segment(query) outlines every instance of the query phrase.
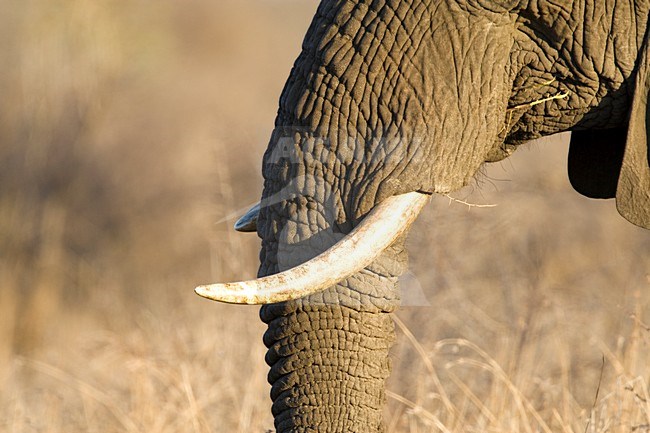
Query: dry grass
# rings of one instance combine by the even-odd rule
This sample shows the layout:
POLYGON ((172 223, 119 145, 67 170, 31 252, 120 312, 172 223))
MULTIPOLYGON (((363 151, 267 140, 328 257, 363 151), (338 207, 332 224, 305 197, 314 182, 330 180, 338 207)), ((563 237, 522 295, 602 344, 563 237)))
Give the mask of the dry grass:
MULTIPOLYGON (((261 191, 260 164, 280 90, 315 6, 316 1, 192 0, 181 4, 78 0, 0 0, 0 91, 0 383, 0 432, 222 432, 261 432, 272 427, 261 336, 263 329, 255 308, 217 305, 196 298, 191 290, 197 283, 252 276, 256 269, 258 241, 254 236, 235 235, 221 219, 254 201, 261 191)), ((406 305, 397 316, 399 341, 393 353, 394 367, 386 416, 390 432, 642 432, 650 430, 649 349, 650 235, 618 218, 612 203, 598 203, 581 198, 569 189, 564 172, 566 147, 556 140, 534 145, 488 170, 479 187, 453 195, 461 202, 499 204, 493 208, 472 208, 439 197, 419 220, 410 241, 412 275, 405 281, 406 305)))

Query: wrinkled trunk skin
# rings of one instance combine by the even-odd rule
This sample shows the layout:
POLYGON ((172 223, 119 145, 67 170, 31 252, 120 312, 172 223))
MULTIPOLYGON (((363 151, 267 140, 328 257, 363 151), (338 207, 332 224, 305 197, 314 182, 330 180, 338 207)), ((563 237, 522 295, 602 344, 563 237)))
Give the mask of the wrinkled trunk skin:
MULTIPOLYGON (((263 306, 259 314, 268 327, 263 339, 268 349, 266 360, 271 368, 268 378, 272 386, 273 413, 277 432, 338 432, 373 433, 383 431, 381 413, 385 400, 385 381, 390 372, 388 352, 395 339, 393 322, 389 315, 399 304, 397 278, 406 268, 406 256, 401 239, 369 267, 326 291, 295 301, 263 306)), ((323 182, 313 195, 304 195, 304 185, 298 180, 279 193, 280 201, 264 208, 261 213, 259 224, 265 234, 260 275, 268 275, 304 262, 332 245, 348 232, 349 223, 334 224, 341 209, 333 204, 340 201, 322 193, 323 182), (293 187, 301 187, 302 195, 293 192, 293 187)))
MULTIPOLYGON (((405 271, 406 255, 401 239, 367 268, 323 292, 294 301, 262 306, 260 317, 269 326, 263 340, 268 349, 266 360, 271 369, 267 378, 272 385, 271 393, 276 432, 339 432, 372 433, 384 431, 381 414, 385 401, 385 381, 391 371, 388 353, 395 339, 393 322, 389 315, 400 304, 396 277, 405 271)), ((304 262, 330 247, 350 230, 353 225, 343 209, 341 193, 317 175, 300 175, 283 184, 280 192, 268 185, 266 191, 273 190, 271 204, 262 209, 258 225, 263 236, 261 276, 278 272, 304 262)), ((303 162, 293 165, 301 170, 309 166, 303 162)))
POLYGON ((275 331, 271 342, 268 332, 265 342, 270 345, 267 360, 272 367, 269 379, 273 384, 271 395, 274 402, 272 408, 277 432, 374 432, 383 431, 381 413, 384 401, 384 382, 389 373, 388 350, 393 340, 392 322, 387 314, 364 313, 342 307, 305 308, 301 306, 285 306, 282 312, 265 309, 263 317, 275 331))
MULTIPOLYGON (((411 191, 448 192, 464 185, 484 160, 503 122, 508 97, 505 62, 512 40, 501 37, 511 30, 490 20, 476 20, 472 34, 461 34, 455 29, 468 25, 468 12, 460 9, 451 10, 419 0, 360 1, 326 0, 322 1, 283 92, 275 128, 262 166, 265 183, 258 228, 262 243, 260 276, 270 275, 304 262, 325 250, 352 229, 366 213, 386 197, 411 191), (482 122, 468 122, 466 107, 486 115, 482 122), (458 74, 485 75, 490 80, 478 87, 473 79, 458 74), (454 44, 465 44, 478 54, 452 49, 454 44), (443 109, 432 104, 434 100, 447 101, 443 109), (449 66, 464 63, 462 71, 449 66)), ((271 367, 269 378, 277 432, 383 432, 381 413, 385 398, 384 386, 390 370, 388 352, 395 338, 390 313, 400 304, 396 278, 405 271, 406 261, 402 238, 369 267, 324 292, 305 299, 262 307, 260 317, 269 326, 263 340, 269 349, 266 360, 271 367)))
POLYGON ((335 287, 318 297, 263 307, 260 316, 270 326, 263 339, 269 348, 266 359, 271 368, 268 379, 272 385, 273 412, 277 432, 355 432, 359 433, 384 431, 381 414, 385 399, 384 386, 390 371, 388 352, 394 341, 393 323, 388 313, 397 306, 395 279, 372 275, 368 272, 335 287), (362 293, 364 288, 369 289, 375 294, 362 293), (393 299, 379 296, 393 296, 393 299))

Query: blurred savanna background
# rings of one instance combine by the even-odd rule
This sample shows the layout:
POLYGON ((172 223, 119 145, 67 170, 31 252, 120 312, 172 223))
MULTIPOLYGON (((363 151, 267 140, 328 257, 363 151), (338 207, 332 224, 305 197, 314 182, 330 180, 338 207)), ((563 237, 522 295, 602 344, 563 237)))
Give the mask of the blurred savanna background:
MULTIPOLYGON (((254 277, 260 240, 230 230, 236 215, 258 199, 261 192, 260 160, 273 124, 278 97, 317 4, 315 0, 128 1, 124 0, 0 0, 0 432, 264 432, 272 428, 259 308, 221 305, 197 298, 191 289, 201 283, 254 277)), ((414 226, 409 243, 411 270, 404 280, 404 306, 396 316, 397 334, 385 417, 389 432, 650 432, 650 234, 619 218, 612 202, 591 201, 572 192, 565 174, 567 135, 531 143, 508 160, 487 168, 473 185, 449 197, 437 197, 414 226)))

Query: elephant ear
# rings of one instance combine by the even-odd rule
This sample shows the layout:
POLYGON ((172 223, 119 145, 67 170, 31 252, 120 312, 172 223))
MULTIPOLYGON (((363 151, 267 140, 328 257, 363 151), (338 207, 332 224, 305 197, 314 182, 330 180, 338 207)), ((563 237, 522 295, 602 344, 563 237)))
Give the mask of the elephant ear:
POLYGON ((650 91, 650 30, 646 35, 640 58, 632 101, 624 154, 616 194, 617 209, 621 215, 634 224, 645 228, 650 229, 650 106, 648 102, 650 91))
POLYGON ((568 159, 568 173, 571 184, 576 191, 590 198, 607 199, 615 197, 624 153, 626 136, 627 132, 626 128, 615 128, 617 129, 572 131, 568 159))

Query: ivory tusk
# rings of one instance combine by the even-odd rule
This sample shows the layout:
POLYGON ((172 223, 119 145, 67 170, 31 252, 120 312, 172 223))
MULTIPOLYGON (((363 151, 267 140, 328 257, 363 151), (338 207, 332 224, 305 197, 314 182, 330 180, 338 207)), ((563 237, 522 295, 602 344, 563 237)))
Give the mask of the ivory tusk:
POLYGON ((246 214, 239 218, 236 222, 234 226, 234 230, 241 232, 257 232, 257 221, 260 209, 260 203, 258 203, 247 211, 246 214))
POLYGON ((202 297, 220 302, 242 304, 267 304, 297 299, 323 290, 352 275, 367 266, 408 229, 429 199, 429 195, 417 192, 411 192, 403 195, 390 197, 375 207, 349 234, 323 253, 300 265, 276 274, 248 281, 203 285, 195 288, 195 292, 202 297))

